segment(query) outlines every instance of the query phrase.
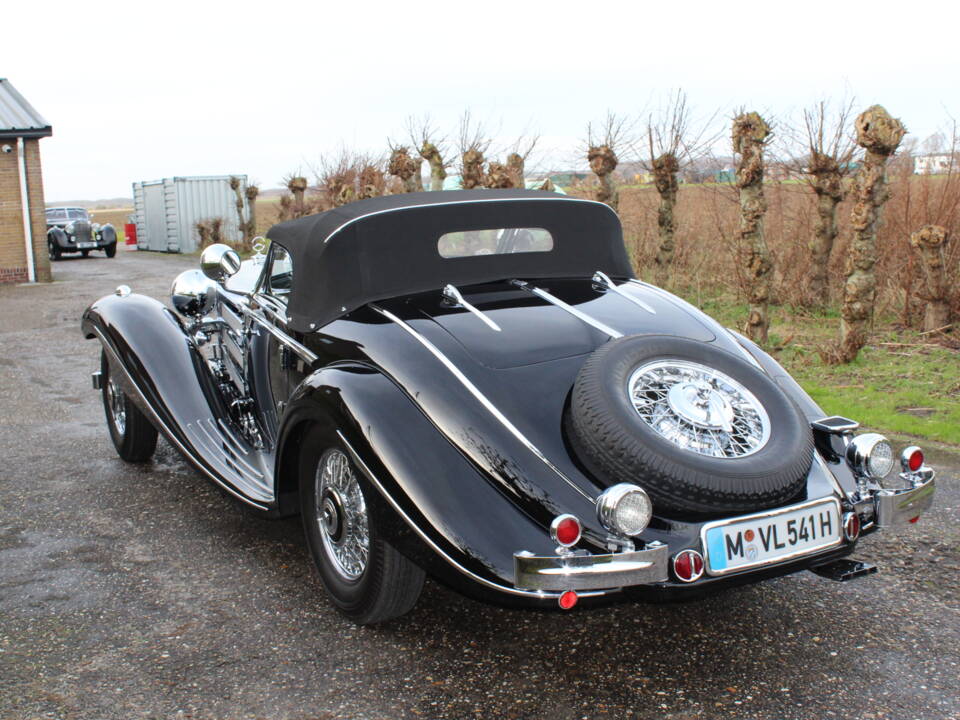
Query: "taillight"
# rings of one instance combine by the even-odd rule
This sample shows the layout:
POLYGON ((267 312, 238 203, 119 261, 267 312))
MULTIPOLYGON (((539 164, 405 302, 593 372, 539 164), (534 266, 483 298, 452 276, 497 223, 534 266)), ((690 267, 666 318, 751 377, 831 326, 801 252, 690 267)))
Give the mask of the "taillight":
POLYGON ((678 579, 684 582, 692 582, 698 579, 702 576, 704 569, 704 561, 702 555, 698 552, 694 550, 684 550, 673 556, 673 567, 674 573, 678 579))
POLYGON ((904 472, 916 472, 920 470, 924 463, 924 456, 923 451, 918 447, 912 446, 905 449, 901 454, 901 465, 904 472))
POLYGON ((568 514, 564 514, 556 517, 551 524, 551 535, 555 542, 564 547, 569 547, 577 543, 581 536, 582 529, 579 521, 574 515, 568 514))
POLYGON ((852 542, 856 540, 859 536, 861 528, 859 516, 854 512, 844 514, 843 523, 843 529, 844 535, 847 541, 852 542))
POLYGON ((564 610, 570 610, 578 603, 578 596, 576 592, 572 590, 568 590, 561 594, 558 600, 559 607, 564 610))

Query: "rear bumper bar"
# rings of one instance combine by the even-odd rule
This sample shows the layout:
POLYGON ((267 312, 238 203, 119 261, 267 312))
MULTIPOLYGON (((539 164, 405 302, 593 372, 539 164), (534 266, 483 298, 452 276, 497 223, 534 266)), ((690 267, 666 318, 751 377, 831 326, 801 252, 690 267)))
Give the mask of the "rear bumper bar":
POLYGON ((925 467, 920 470, 912 480, 913 486, 909 488, 897 490, 881 490, 875 494, 873 499, 875 504, 877 525, 881 528, 912 522, 931 506, 935 492, 935 478, 932 470, 925 467))
POLYGON ((607 589, 662 582, 668 579, 669 548, 666 544, 643 550, 594 555, 590 554, 575 554, 540 556, 521 552, 514 555, 515 587, 532 590, 553 591, 607 589))

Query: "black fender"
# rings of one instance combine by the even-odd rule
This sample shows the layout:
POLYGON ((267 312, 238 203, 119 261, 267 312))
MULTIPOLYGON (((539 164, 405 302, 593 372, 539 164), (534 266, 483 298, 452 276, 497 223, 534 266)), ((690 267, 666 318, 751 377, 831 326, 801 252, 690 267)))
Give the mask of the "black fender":
POLYGON ((61 228, 56 226, 49 229, 47 233, 48 239, 53 242, 59 247, 63 249, 72 249, 68 242, 66 232, 61 228))
POLYGON ((325 367, 308 376, 293 394, 283 417, 277 456, 277 489, 281 511, 292 511, 297 497, 297 458, 300 440, 309 424, 320 423, 337 433, 363 476, 388 505, 395 521, 386 523, 388 540, 416 563, 465 594, 507 604, 539 600, 535 594, 513 589, 513 554, 524 549, 538 554, 553 553, 555 546, 545 529, 491 483, 436 427, 395 382, 370 365, 353 363, 325 367))
POLYGON ((112 224, 107 223, 101 226, 97 233, 100 235, 100 242, 107 245, 117 243, 117 232, 112 224))
POLYGON ((140 294, 130 294, 125 296, 111 295, 96 301, 83 314, 81 326, 85 338, 98 338, 106 354, 112 375, 120 381, 125 392, 174 446, 200 471, 236 497, 261 510, 269 509, 267 501, 260 503, 242 494, 225 482, 221 474, 187 434, 186 428, 201 418, 226 416, 214 379, 175 314, 158 301, 140 294))
MULTIPOLYGON (((787 396, 791 398, 810 422, 826 417, 827 413, 811 398, 778 361, 747 337, 733 330, 728 330, 738 343, 757 360, 761 367, 787 396)), ((849 467, 841 458, 822 457, 829 470, 847 494, 857 491, 857 481, 849 467)))

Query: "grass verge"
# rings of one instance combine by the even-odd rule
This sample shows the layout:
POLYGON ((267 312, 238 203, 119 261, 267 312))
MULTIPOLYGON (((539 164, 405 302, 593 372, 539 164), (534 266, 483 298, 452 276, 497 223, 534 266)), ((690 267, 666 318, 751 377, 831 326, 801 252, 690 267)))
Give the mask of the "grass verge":
MULTIPOLYGON (((960 445, 960 351, 945 345, 958 346, 957 338, 943 345, 935 343, 917 331, 898 326, 893 317, 878 318, 868 346, 863 349, 856 361, 848 365, 830 365, 823 362, 817 350, 835 344, 839 337, 839 314, 835 308, 817 312, 787 307, 772 307, 770 340, 767 349, 827 413, 850 417, 871 428, 888 432, 922 437, 954 445, 960 445)), ((722 296, 705 298, 680 290, 679 294, 727 326, 737 328, 747 315, 746 305, 722 296)))

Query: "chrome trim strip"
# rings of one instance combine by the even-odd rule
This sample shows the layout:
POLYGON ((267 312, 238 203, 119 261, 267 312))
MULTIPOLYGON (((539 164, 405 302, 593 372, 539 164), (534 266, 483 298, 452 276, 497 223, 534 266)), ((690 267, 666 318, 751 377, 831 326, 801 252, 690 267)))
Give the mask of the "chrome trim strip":
POLYGON ((555 202, 559 201, 568 202, 576 202, 599 205, 616 214, 607 204, 596 201, 566 196, 559 196, 555 198, 551 197, 490 198, 486 199, 462 200, 455 200, 447 202, 437 202, 393 208, 389 208, 370 213, 348 220, 328 235, 324 242, 325 244, 344 228, 354 223, 369 217, 392 212, 398 212, 426 207, 439 207, 453 205, 460 205, 486 203, 494 202, 498 203, 523 201, 524 202, 536 201, 555 202))
MULTIPOLYGON (((237 480, 250 484, 250 492, 261 491, 269 500, 270 496, 270 488, 261 480, 253 476, 241 466, 239 458, 224 451, 223 445, 218 446, 218 440, 212 436, 203 426, 202 420, 198 420, 194 427, 194 423, 189 423, 187 427, 198 444, 208 451, 216 460, 215 464, 220 464, 228 471, 236 476, 237 480)), ((242 486, 237 485, 238 490, 242 486)))
POLYGON ((182 444, 146 400, 139 386, 135 383, 126 368, 113 350, 106 338, 98 327, 94 326, 94 330, 104 349, 111 358, 111 368, 120 367, 126 382, 137 394, 139 399, 138 405, 149 415, 151 420, 163 433, 167 440, 185 456, 193 465, 199 471, 230 494, 245 503, 261 510, 270 510, 269 505, 252 500, 218 476, 204 466, 204 462, 192 451, 182 444))
POLYGON ((839 500, 835 497, 821 498, 790 506, 778 508, 759 513, 705 523, 700 530, 700 539, 705 561, 706 573, 714 577, 750 570, 759 567, 772 567, 804 556, 811 555, 839 546, 843 543, 842 529, 840 525, 843 515, 839 500), (727 568, 716 571, 710 570, 709 555, 709 549, 707 543, 707 532, 714 528, 758 520, 766 519, 826 504, 831 504, 837 509, 838 535, 837 539, 827 544, 801 550, 772 559, 763 560, 733 568, 727 568))
POLYGON ((301 344, 283 332, 245 305, 238 305, 244 314, 270 333, 278 340, 290 348, 302 359, 312 365, 318 360, 318 356, 301 344))
POLYGON ((248 472, 244 474, 247 474, 258 480, 262 480, 264 476, 261 472, 245 461, 240 457, 227 439, 217 428, 212 419, 206 418, 205 423, 211 427, 209 431, 204 427, 204 420, 198 420, 197 424, 208 436, 214 443, 219 442, 222 444, 221 452, 233 463, 237 465, 242 475, 245 468, 248 472), (210 433, 217 433, 215 437, 210 433))
POLYGON ((521 552, 514 555, 516 585, 520 587, 550 591, 610 589, 668 581, 669 548, 666 544, 644 550, 595 555, 568 554, 564 555, 538 556, 521 552))
MULTIPOLYGON (((557 599, 561 593, 522 590, 493 582, 474 573, 460 564, 440 547, 418 526, 385 489, 339 429, 337 434, 353 461, 368 480, 373 484, 394 510, 424 542, 454 568, 473 580, 485 586, 499 591, 518 596, 542 599, 557 599)), ((592 593, 584 593, 583 596, 597 596, 607 594, 601 591, 592 593)))
POLYGON ((441 351, 426 338, 397 316, 371 302, 370 307, 402 328, 428 350, 470 393, 473 397, 521 443, 568 484, 572 488, 590 502, 594 503, 595 499, 572 481, 558 468, 515 426, 508 419, 441 351))
POLYGON ((647 303, 640 299, 627 293, 608 276, 604 273, 600 271, 596 271, 592 279, 595 284, 603 286, 652 314, 657 314, 655 309, 647 303))
POLYGON ((459 290, 453 284, 447 284, 442 291, 443 297, 447 302, 454 306, 460 306, 472 313, 493 330, 497 332, 501 332, 501 328, 493 321, 469 302, 465 300, 459 290))
POLYGON ((511 283, 523 289, 560 308, 589 325, 609 336, 615 339, 623 337, 623 333, 613 329, 601 322, 545 291, 524 281, 514 279, 511 283))
POLYGON ((226 433, 226 437, 232 441, 233 449, 237 450, 244 455, 249 455, 249 453, 223 420, 222 418, 218 418, 217 422, 223 432, 220 434, 226 433))

